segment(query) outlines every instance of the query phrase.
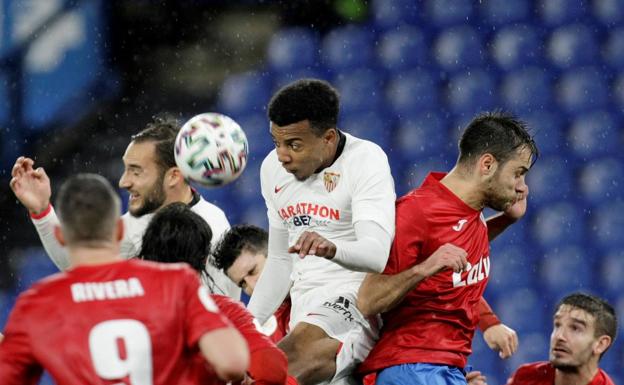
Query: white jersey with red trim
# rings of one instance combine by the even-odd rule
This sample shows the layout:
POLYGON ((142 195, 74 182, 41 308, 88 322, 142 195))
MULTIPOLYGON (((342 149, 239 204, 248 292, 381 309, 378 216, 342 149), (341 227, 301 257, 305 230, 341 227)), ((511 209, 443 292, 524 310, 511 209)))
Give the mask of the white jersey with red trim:
MULTIPOLYGON (((394 184, 386 154, 379 146, 369 141, 357 138, 345 133, 346 141, 343 151, 333 164, 303 181, 299 181, 284 169, 279 161, 275 149, 266 157, 261 168, 261 179, 262 193, 267 204, 270 227, 287 230, 289 235, 289 245, 293 245, 304 231, 314 231, 329 240, 356 241, 354 224, 359 221, 372 221, 378 224, 392 235, 394 231, 395 194, 394 184)), ((324 258, 309 256, 302 259, 293 253, 294 264, 291 278, 293 285, 291 292, 301 293, 311 289, 330 284, 343 284, 351 282, 361 282, 366 273, 352 271, 324 258)))

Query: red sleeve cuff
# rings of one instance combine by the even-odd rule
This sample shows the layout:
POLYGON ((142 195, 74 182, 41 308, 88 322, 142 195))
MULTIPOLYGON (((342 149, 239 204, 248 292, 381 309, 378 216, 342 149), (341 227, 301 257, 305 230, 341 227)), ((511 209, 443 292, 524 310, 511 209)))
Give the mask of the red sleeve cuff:
POLYGON ((48 215, 51 211, 52 210, 52 206, 51 203, 49 203, 46 209, 41 212, 37 214, 32 212, 29 212, 31 219, 35 219, 36 220, 41 219, 48 215))
POLYGON ((478 325, 479 329, 483 332, 490 327, 501 323, 501 322, 491 308, 485 299, 481 297, 478 305, 479 317, 479 321, 478 325))

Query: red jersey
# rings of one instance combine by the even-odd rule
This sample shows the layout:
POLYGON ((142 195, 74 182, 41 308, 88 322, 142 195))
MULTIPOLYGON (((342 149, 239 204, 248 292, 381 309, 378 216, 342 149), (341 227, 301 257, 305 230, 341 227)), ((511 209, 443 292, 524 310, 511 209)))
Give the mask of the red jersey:
POLYGON ((467 251, 468 266, 465 272, 455 273, 449 268, 422 281, 408 293, 398 306, 382 315, 384 322, 380 339, 360 368, 361 372, 366 373, 405 363, 427 363, 444 364, 463 368, 471 351, 471 343, 479 318, 481 298, 490 272, 489 248, 487 228, 482 212, 471 208, 439 182, 446 174, 440 173, 430 173, 420 187, 397 200, 396 232, 389 258, 384 274, 396 274, 422 262, 445 243, 451 243, 467 251))
MULTIPOLYGON (((259 331, 254 322, 254 318, 241 303, 223 295, 211 294, 212 298, 218 306, 223 315, 231 321, 233 325, 242 335, 247 342, 251 358, 249 373, 254 380, 256 384, 282 384, 286 381, 287 369, 287 362, 285 354, 277 348, 270 338, 259 331)), ((197 384, 226 384, 217 378, 214 372, 201 354, 197 354, 195 361, 197 372, 197 384)))
POLYGON ((105 384, 160 385, 196 383, 192 377, 192 359, 198 354, 198 339, 207 332, 231 325, 221 314, 194 271, 184 264, 161 264, 134 259, 101 265, 80 266, 42 280, 20 295, 5 328, 5 339, 0 345, 0 383, 4 385, 22 384, 36 384, 44 368, 59 385, 105 384))
MULTIPOLYGON (((548 362, 535 362, 537 363, 525 364, 518 368, 511 378, 508 379, 507 385, 555 385, 555 368, 548 362)), ((600 368, 598 372, 591 381, 586 385, 615 385, 608 375, 600 368)))
POLYGON ((274 314, 277 322, 277 326, 275 331, 270 335, 271 340, 276 343, 280 341, 289 331, 289 326, 291 307, 291 301, 290 297, 287 297, 280 306, 274 314))

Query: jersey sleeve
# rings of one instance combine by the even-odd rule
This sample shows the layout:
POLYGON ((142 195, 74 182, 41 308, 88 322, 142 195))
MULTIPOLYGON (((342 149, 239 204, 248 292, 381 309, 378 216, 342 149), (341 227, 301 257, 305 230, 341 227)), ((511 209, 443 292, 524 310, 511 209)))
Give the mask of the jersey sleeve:
POLYGON ((478 304, 479 320, 478 326, 481 331, 484 331, 490 327, 502 323, 493 311, 486 300, 482 296, 478 304))
POLYGON ((397 202, 396 211, 396 230, 395 235, 384 274, 397 274, 420 262, 421 251, 427 230, 427 226, 417 202, 413 199, 402 199, 397 202))
POLYGON ((254 323, 254 317, 247 311, 243 305, 227 297, 216 295, 212 295, 212 297, 224 316, 228 318, 245 339, 249 347, 250 353, 260 349, 273 348, 276 346, 270 341, 270 339, 259 331, 254 323))
POLYGON ((70 263, 68 254, 66 250, 58 241, 54 235, 54 229, 56 225, 59 225, 59 221, 53 207, 49 205, 49 210, 44 216, 31 216, 31 219, 46 252, 55 265, 61 270, 65 270, 70 267, 70 263))
POLYGON ((195 272, 188 268, 184 268, 180 283, 184 285, 184 320, 185 320, 187 344, 191 348, 196 346, 199 340, 205 333, 221 328, 230 326, 230 324, 219 309, 211 297, 206 287, 200 283, 200 281, 195 272))
POLYGON ((383 151, 377 145, 373 149, 357 159, 357 163, 352 170, 354 174, 351 179, 352 187, 352 201, 353 223, 369 220, 378 223, 381 227, 387 231, 390 236, 394 236, 395 210, 395 204, 396 196, 394 188, 394 182, 391 173, 387 157, 383 151))
POLYGON ((28 319, 25 302, 28 301, 20 297, 17 302, 9 318, 4 331, 5 335, 0 345, 0 384, 7 385, 24 385, 37 384, 42 374, 42 369, 33 354, 31 343, 28 331, 28 319))

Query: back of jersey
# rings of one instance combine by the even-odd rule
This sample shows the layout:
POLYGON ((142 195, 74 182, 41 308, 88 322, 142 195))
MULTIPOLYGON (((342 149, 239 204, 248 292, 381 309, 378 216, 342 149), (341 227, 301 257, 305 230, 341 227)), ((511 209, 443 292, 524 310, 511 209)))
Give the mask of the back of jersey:
POLYGON ((227 326, 227 322, 221 315, 195 273, 190 268, 176 264, 159 264, 137 260, 130 260, 104 265, 79 267, 49 278, 35 285, 20 296, 5 328, 6 338, 0 346, 0 381, 3 385, 35 383, 42 369, 47 370, 59 385, 100 384, 156 385, 195 383, 190 370, 192 357, 197 354, 197 342, 204 333, 227 326))

